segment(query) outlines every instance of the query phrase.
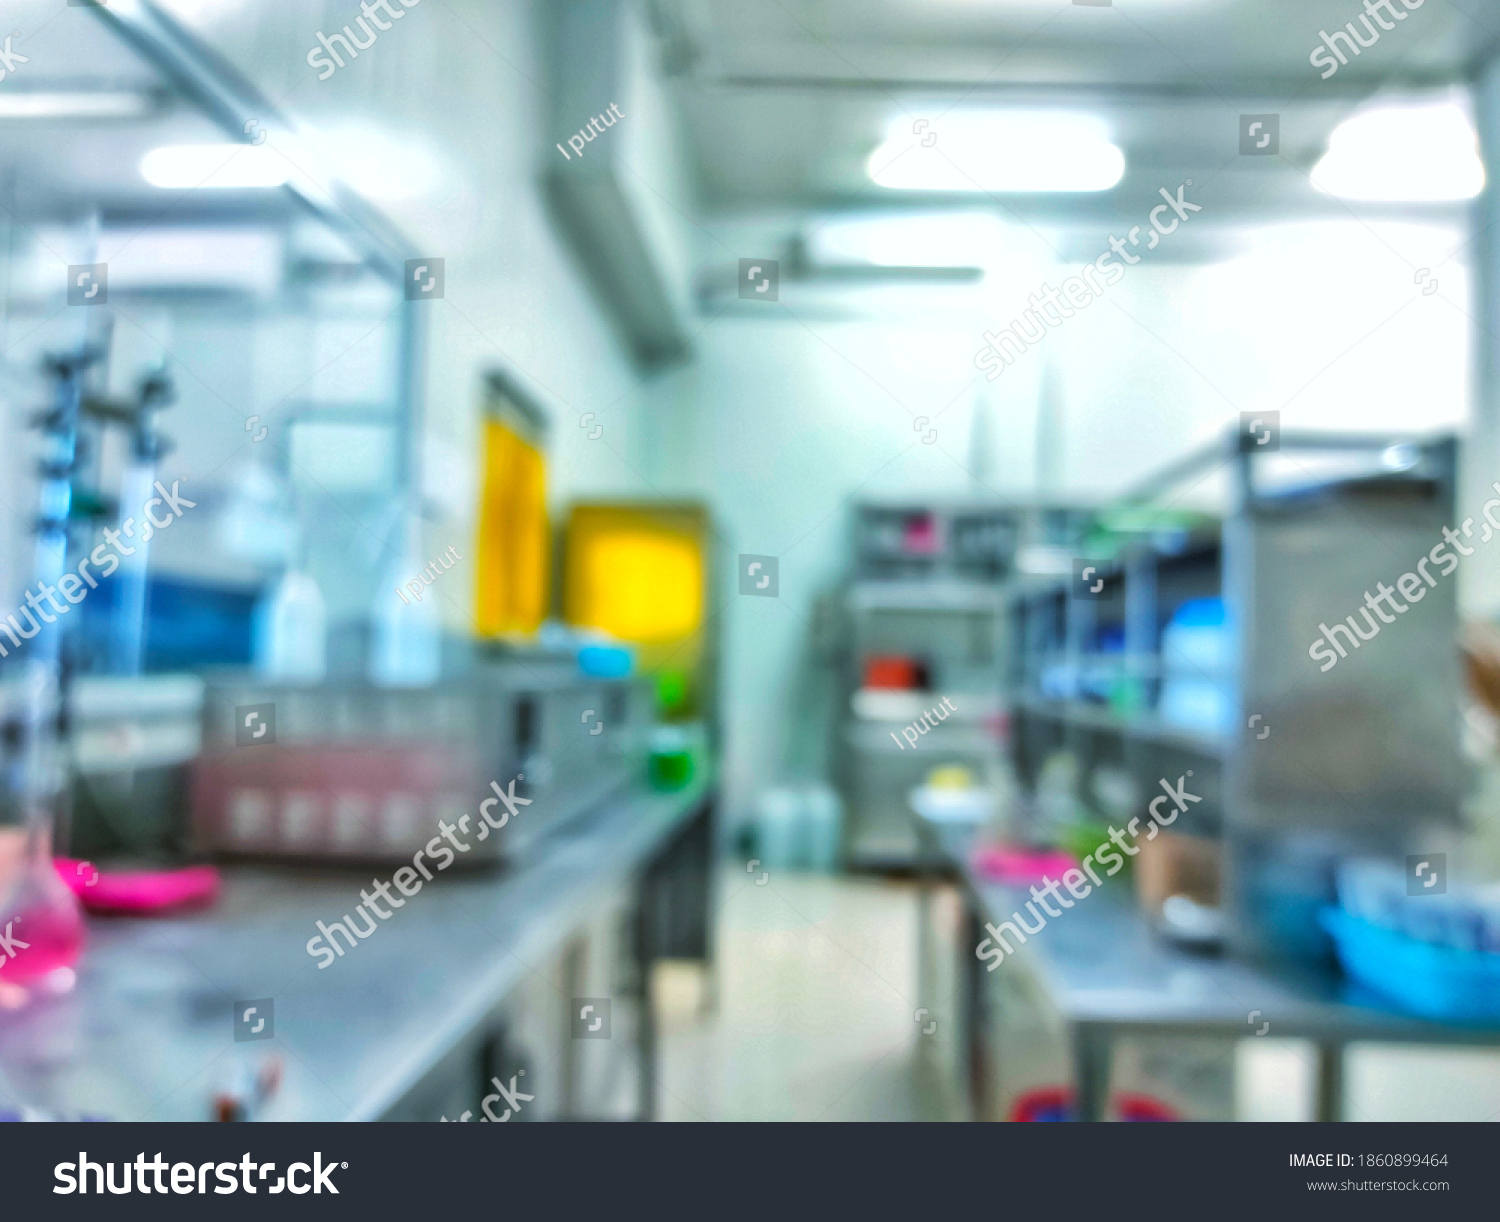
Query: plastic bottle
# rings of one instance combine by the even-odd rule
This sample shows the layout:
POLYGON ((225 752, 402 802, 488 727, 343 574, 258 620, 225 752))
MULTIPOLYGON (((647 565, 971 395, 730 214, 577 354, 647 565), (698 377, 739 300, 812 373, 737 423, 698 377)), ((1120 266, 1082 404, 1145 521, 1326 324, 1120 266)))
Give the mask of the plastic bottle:
POLYGON ((798 842, 799 803, 796 794, 785 788, 773 788, 762 792, 759 798, 757 825, 757 850, 764 868, 774 870, 802 868, 798 842))
POLYGON ((325 603, 316 583, 308 574, 289 569, 255 611, 255 654, 257 671, 268 681, 319 683, 326 674, 327 620, 325 603))
POLYGON ((441 613, 431 594, 424 598, 402 594, 401 588, 406 577, 420 569, 420 564, 410 562, 405 554, 398 554, 386 571, 376 593, 371 615, 373 637, 369 666, 369 681, 380 687, 420 687, 434 684, 441 674, 441 613))
POLYGON ((838 794, 826 785, 812 785, 804 793, 802 799, 805 824, 806 856, 807 865, 812 869, 824 873, 835 873, 838 867, 842 828, 841 803, 838 794))

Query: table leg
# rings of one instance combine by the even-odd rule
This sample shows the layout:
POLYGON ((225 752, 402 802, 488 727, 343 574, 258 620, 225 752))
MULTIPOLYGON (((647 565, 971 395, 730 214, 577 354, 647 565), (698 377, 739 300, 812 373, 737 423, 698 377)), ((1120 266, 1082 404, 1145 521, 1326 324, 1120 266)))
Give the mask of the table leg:
POLYGON ((1112 1038, 1109 1029, 1091 1024, 1076 1024, 1073 1033, 1077 1111, 1079 1121, 1101 1121, 1106 1119, 1111 1076, 1112 1038))
POLYGON ((655 962, 647 906, 641 903, 636 916, 636 966, 638 977, 636 1048, 639 1074, 637 1108, 637 1120, 654 1121, 657 1117, 657 1075, 659 1071, 656 1023, 652 998, 652 979, 655 962))
POLYGON ((989 1076, 985 1048, 985 966, 973 952, 983 934, 979 909, 972 895, 965 889, 963 898, 964 908, 962 932, 957 951, 960 958, 959 977, 963 984, 963 1044, 972 1114, 977 1121, 989 1120, 989 1076))
POLYGON ((696 959, 704 965, 703 1013, 717 1007, 719 982, 715 954, 715 842, 716 797, 708 796, 702 806, 648 866, 639 885, 635 942, 640 978, 640 1018, 638 1042, 640 1065, 640 1119, 653 1120, 657 1114, 658 1035, 651 997, 652 968, 663 959, 696 959))
POLYGON ((917 950, 916 997, 918 1005, 932 1011, 937 991, 935 983, 936 967, 933 961, 933 941, 932 932, 933 910, 933 885, 930 879, 923 878, 918 881, 917 904, 917 950))
POLYGON ((1317 1045, 1317 1078, 1315 1090, 1315 1120, 1324 1122, 1341 1121, 1344 1117, 1344 1047, 1341 1043, 1325 1042, 1317 1045))

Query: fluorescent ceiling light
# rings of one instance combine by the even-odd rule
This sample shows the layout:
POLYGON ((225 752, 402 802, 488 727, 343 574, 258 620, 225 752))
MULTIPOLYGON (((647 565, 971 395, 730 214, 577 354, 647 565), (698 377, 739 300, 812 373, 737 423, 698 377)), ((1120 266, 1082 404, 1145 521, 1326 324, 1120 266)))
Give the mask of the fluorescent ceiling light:
POLYGON ((383 201, 413 198, 428 192, 440 178, 440 166, 433 154, 417 141, 395 139, 383 132, 367 126, 331 128, 312 136, 318 161, 328 164, 335 176, 359 194, 372 200, 383 201))
POLYGON ((1362 201, 1441 202, 1471 199, 1483 189, 1486 174, 1477 149, 1477 137, 1464 110, 1454 102, 1416 106, 1387 106, 1358 114, 1339 125, 1330 136, 1328 151, 1313 168, 1311 181, 1318 190, 1334 196, 1362 201))
POLYGON ((236 12, 241 6, 241 0, 158 0, 159 5, 167 10, 175 17, 190 22, 205 18, 221 18, 236 12))
POLYGON ((0 92, 0 119, 136 118, 152 113, 155 108, 152 97, 144 92, 26 91, 10 91, 0 92))
POLYGON ((989 110, 947 113, 932 119, 904 115, 891 123, 885 142, 872 153, 866 166, 873 182, 890 189, 953 192, 1037 193, 1103 191, 1115 186, 1124 174, 1124 153, 1110 141, 1104 122, 1090 116, 1065 112, 989 110))
MULTIPOLYGON (((1007 9, 1026 8, 1049 8, 1055 11, 1062 7, 1062 0, 906 0, 902 7, 909 9, 939 9, 976 11, 986 16, 1003 14, 1007 9)), ((1202 0, 1131 0, 1132 7, 1174 6, 1179 4, 1200 3, 1202 0)), ((1073 0, 1074 4, 1086 3, 1086 0, 1073 0)))
POLYGON ((905 213, 838 217, 819 224, 808 236, 808 251, 815 264, 859 262, 894 267, 981 267, 993 261, 1006 240, 1006 225, 993 214, 958 211, 941 213, 905 213))
POLYGON ((227 144, 165 146, 153 149, 144 156, 140 164, 140 173, 151 186, 170 189, 190 189, 197 188, 234 189, 279 187, 288 181, 292 170, 284 157, 269 145, 227 144))

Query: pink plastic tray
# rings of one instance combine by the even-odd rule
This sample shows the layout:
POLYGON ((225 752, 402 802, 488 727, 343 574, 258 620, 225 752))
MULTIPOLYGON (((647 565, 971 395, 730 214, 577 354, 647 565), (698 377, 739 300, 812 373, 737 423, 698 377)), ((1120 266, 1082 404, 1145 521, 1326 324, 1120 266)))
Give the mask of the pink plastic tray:
POLYGON ((60 877, 76 894, 87 910, 95 912, 148 914, 184 907, 206 906, 217 900, 220 884, 219 870, 210 866, 196 866, 175 870, 101 873, 91 863, 56 857, 54 864, 60 877))
POLYGON ((1063 873, 1077 866, 1078 862, 1072 855, 1057 851, 1045 851, 1039 852, 1000 846, 992 846, 976 850, 973 859, 976 869, 985 876, 1001 882, 1027 884, 1039 881, 1044 877, 1060 878, 1063 873))

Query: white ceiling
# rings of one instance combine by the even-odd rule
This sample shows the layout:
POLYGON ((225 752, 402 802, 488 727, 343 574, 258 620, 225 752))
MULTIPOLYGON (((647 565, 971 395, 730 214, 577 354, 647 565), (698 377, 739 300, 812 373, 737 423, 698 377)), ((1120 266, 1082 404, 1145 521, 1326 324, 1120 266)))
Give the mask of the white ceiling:
POLYGON ((952 106, 1011 105, 1081 107, 1106 116, 1127 158, 1127 174, 1116 189, 1089 197, 1005 197, 992 202, 1018 218, 1092 222, 1135 211, 1138 204, 1190 177, 1214 195, 1217 221, 1337 211, 1342 207, 1310 190, 1305 177, 1336 123, 1373 95, 1429 89, 1467 78, 1500 38, 1500 0, 1429 0, 1327 81, 1308 61, 1322 30, 1338 28, 1364 10, 1358 0, 1117 0, 1109 7, 1076 5, 1066 0, 658 0, 652 7, 663 30, 704 199, 720 215, 933 204, 933 198, 871 186, 864 165, 894 117, 939 118, 952 106), (1281 113, 1282 154, 1274 159, 1238 157, 1239 114, 1281 113))
POLYGON ((128 46, 107 24, 107 16, 91 6, 64 5, 60 0, 6 0, 3 34, 13 31, 11 48, 28 57, 0 82, 4 92, 124 92, 148 96, 154 108, 144 117, 78 120, 0 117, 0 201, 21 218, 64 216, 102 206, 108 214, 171 223, 202 216, 290 211, 291 205, 282 192, 193 192, 190 207, 184 207, 185 192, 165 192, 146 183, 137 169, 142 155, 163 144, 220 143, 228 138, 222 129, 181 97, 159 71, 128 46))
MULTIPOLYGON (((804 227, 798 219, 866 209, 980 204, 1014 221, 1048 227, 1063 252, 1072 232, 1092 251, 1101 228, 1129 222, 1158 201, 1157 192, 1192 179, 1203 213, 1162 258, 1200 260, 1232 250, 1234 229, 1291 217, 1350 215, 1348 207, 1313 191, 1306 178, 1335 124, 1374 95, 1435 88, 1470 77, 1500 39, 1500 0, 1430 0, 1326 82, 1307 61, 1319 32, 1355 19, 1361 0, 1119 0, 1105 8, 1060 0, 644 0, 655 19, 685 126, 690 156, 710 220, 754 219, 767 223, 779 243, 804 227), (944 197, 884 190, 870 183, 864 164, 895 117, 928 118, 935 127, 953 106, 1040 105, 1086 108, 1105 117, 1128 160, 1125 178, 1111 191, 1075 196, 944 197), (1239 115, 1281 113, 1281 155, 1252 159, 1238 156, 1239 115)), ((165 108, 151 119, 84 124, 0 120, 0 198, 23 215, 45 215, 103 200, 114 213, 171 218, 184 204, 142 182, 136 168, 144 151, 159 144, 223 140, 225 134, 191 107, 174 101, 166 83, 108 29, 99 11, 50 0, 7 0, 7 17, 28 60, 0 89, 121 88, 161 90, 165 108)), ((195 192, 194 215, 289 207, 285 192, 195 192)), ((301 29, 296 6, 271 4, 253 19, 301 29)), ((1462 214, 1451 206, 1424 209, 1361 207, 1359 215, 1462 214)))

